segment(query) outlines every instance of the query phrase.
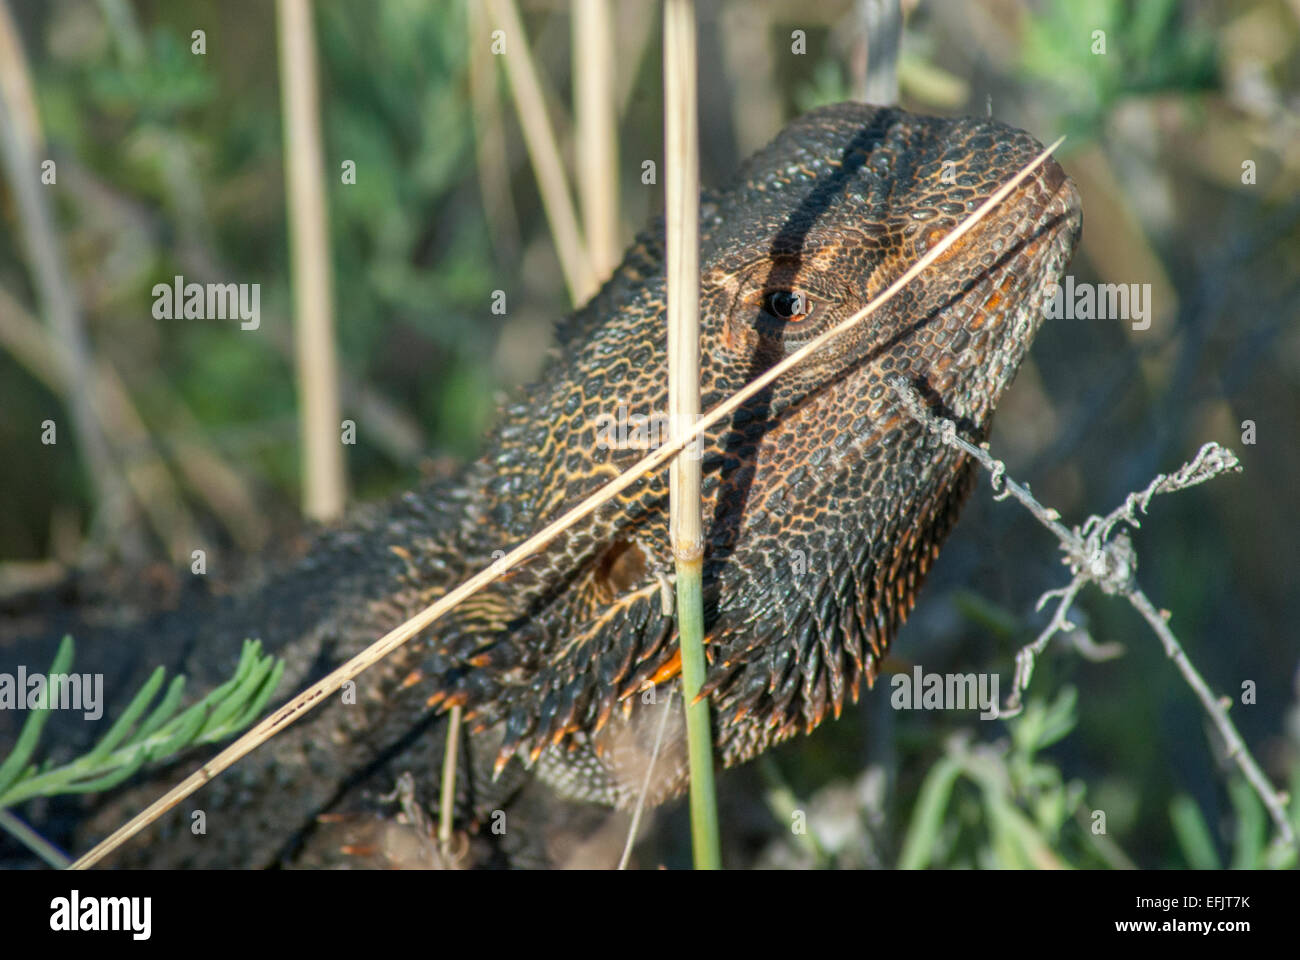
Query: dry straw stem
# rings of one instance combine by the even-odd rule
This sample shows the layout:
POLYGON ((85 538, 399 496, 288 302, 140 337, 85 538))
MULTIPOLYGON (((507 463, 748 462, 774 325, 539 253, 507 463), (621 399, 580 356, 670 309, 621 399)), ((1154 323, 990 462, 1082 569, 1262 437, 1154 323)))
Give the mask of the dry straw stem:
POLYGON ((617 124, 614 57, 617 47, 611 26, 610 0, 574 0, 572 18, 572 45, 576 158, 578 174, 578 190, 588 254, 594 276, 602 281, 610 276, 618 263, 622 252, 619 240, 617 124))
POLYGON ((441 854, 445 857, 449 851, 452 833, 458 749, 462 717, 462 707, 456 706, 451 709, 445 747, 442 774, 440 801, 440 817, 438 835, 441 854))
POLYGON ((295 337, 302 450, 303 514, 314 520, 329 520, 341 515, 347 495, 340 427, 337 360, 335 351, 329 233, 326 205, 312 5, 306 0, 277 0, 286 176, 289 204, 295 337))
POLYGON ((1061 137, 1003 185, 961 223, 862 309, 786 357, 686 429, 507 553, 276 710, 79 859, 73 867, 88 868, 239 759, 322 703, 326 697, 431 625, 458 604, 546 546, 561 533, 676 455, 686 444, 735 412, 752 396, 874 312, 944 254, 1039 167, 1063 141, 1061 137))
POLYGON ((546 215, 571 301, 576 305, 584 304, 599 288, 581 233, 570 194, 559 149, 546 109, 540 81, 532 58, 514 0, 487 0, 491 20, 504 34, 506 47, 502 59, 546 215))
MULTIPOLYGON (((699 416, 699 277, 697 68, 694 0, 666 0, 663 11, 666 210, 667 345, 669 372, 669 422, 672 435, 678 435, 699 416)), ((695 866, 703 870, 721 867, 710 714, 708 699, 698 697, 706 676, 702 598, 703 546, 699 456, 677 456, 670 465, 670 537, 675 562, 678 626, 690 775, 690 805, 695 866)))
POLYGON ((667 699, 663 707, 654 743, 648 761, 642 787, 633 810, 624 847, 617 869, 623 870, 627 868, 635 843, 644 809, 645 801, 649 793, 655 765, 662 748, 662 744, 674 698, 675 688, 669 686, 667 699))
MULTIPOLYGON (((669 376, 668 412, 671 434, 676 439, 700 413, 699 312, 698 138, 694 8, 692 0, 666 0, 664 10, 665 158, 667 316, 667 345, 669 376)), ((670 470, 670 532, 675 559, 698 565, 702 557, 702 527, 700 497, 701 466, 698 455, 674 458, 670 470)))
POLYGON ((1026 487, 1006 476, 1005 464, 991 457, 987 450, 960 437, 954 423, 930 412, 913 386, 896 376, 890 382, 911 416, 950 445, 969 455, 990 473, 997 500, 1012 496, 1056 536, 1074 577, 1067 586, 1046 592, 1038 601, 1039 610, 1053 597, 1058 600, 1051 619, 1039 636, 1018 653, 1012 693, 1001 713, 1004 718, 1016 715, 1022 709, 1022 696, 1031 681, 1036 659, 1056 634, 1075 629, 1067 618, 1070 606, 1086 583, 1096 583, 1105 593, 1123 596, 1146 620, 1212 720, 1226 744, 1227 752, 1260 798, 1277 827, 1279 846, 1297 847, 1295 833, 1286 815, 1289 798, 1273 789, 1226 712, 1230 699, 1217 700, 1169 627, 1169 612, 1157 610, 1136 581, 1137 557, 1129 537, 1118 526, 1140 527, 1139 511, 1144 514, 1155 495, 1176 492, 1229 472, 1242 470, 1235 453, 1214 443, 1205 443, 1194 458, 1171 475, 1158 474, 1143 491, 1128 494, 1123 504, 1105 516, 1091 515, 1080 525, 1071 529, 1060 523, 1058 512, 1041 504, 1026 487))
MULTIPOLYGON (((565 271, 571 298, 576 306, 592 295, 617 264, 617 205, 612 43, 607 0, 577 0, 573 12, 574 87, 580 195, 588 241, 585 251, 579 235, 554 136, 547 121, 540 89, 515 11, 507 11, 518 29, 514 31, 523 56, 523 85, 536 99, 538 111, 524 114, 514 72, 510 75, 534 168, 542 188, 543 200, 563 265, 572 265, 575 274, 565 271), (561 231, 569 232, 572 221, 572 240, 561 241, 561 231), (552 215, 552 204, 559 214, 559 225, 552 215), (546 164, 539 163, 539 150, 546 164)), ((495 98, 488 95, 485 55, 474 56, 468 72, 477 131, 476 148, 485 208, 495 241, 499 247, 507 235, 513 237, 514 211, 510 204, 502 135, 495 98), (483 149, 487 141, 499 144, 494 152, 483 149)), ((446 858, 450 845, 456 774, 456 753, 461 721, 461 707, 451 708, 441 783, 439 838, 442 855, 446 858)), ((481 11, 471 4, 469 14, 470 43, 477 43, 485 32, 481 11)))
POLYGON ((903 16, 900 0, 857 0, 855 13, 862 30, 861 47, 855 54, 852 72, 856 98, 865 102, 885 106, 897 104, 899 95, 898 62, 902 34, 903 16))
POLYGON ((7 6, 0 1, 0 153, 17 205, 19 226, 42 312, 50 329, 51 341, 61 353, 67 404, 89 481, 94 490, 105 537, 130 553, 142 553, 142 545, 129 525, 129 502, 126 479, 115 460, 90 390, 93 381, 91 352, 76 294, 61 250, 51 204, 51 186, 40 183, 43 140, 25 56, 7 6))
POLYGON ((500 99, 497 94, 497 76, 495 58, 486 54, 490 47, 490 31, 482 3, 467 3, 467 32, 469 49, 476 54, 469 57, 466 72, 474 131, 474 144, 480 196, 491 242, 498 259, 506 263, 518 259, 519 225, 510 190, 510 171, 500 99))

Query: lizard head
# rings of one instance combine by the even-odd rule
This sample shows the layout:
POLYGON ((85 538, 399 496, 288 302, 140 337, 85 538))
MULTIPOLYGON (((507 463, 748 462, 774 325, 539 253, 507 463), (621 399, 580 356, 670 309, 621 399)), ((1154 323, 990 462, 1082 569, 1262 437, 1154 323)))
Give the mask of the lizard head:
MULTIPOLYGON (((906 416, 886 379, 901 373, 945 416, 978 437, 1032 342, 1043 315, 1043 288, 1064 270, 1081 228, 1078 196, 1060 166, 1050 160, 889 303, 765 389, 703 438, 706 650, 720 753, 730 764, 815 725, 871 682, 968 490, 969 464, 906 416)), ((708 410, 810 339, 861 309, 1043 149, 1028 134, 990 121, 935 119, 854 103, 812 111, 744 165, 731 186, 703 201, 701 213, 701 387, 708 410)), ((551 779, 578 796, 622 802, 642 783, 639 770, 609 772, 619 735, 644 745, 657 725, 638 722, 644 689, 675 678, 676 639, 672 618, 660 614, 660 582, 673 570, 668 540, 666 470, 643 478, 478 600, 466 625, 445 638, 435 673, 456 677, 454 697, 503 734, 500 756, 551 757, 551 779)), ((492 527, 501 546, 517 542, 632 464, 667 434, 654 426, 667 407, 662 230, 642 236, 594 301, 560 325, 558 359, 525 399, 509 408, 479 470, 489 509, 476 522, 492 527)), ((680 788, 685 765, 668 750, 657 797, 680 788)))
MULTIPOLYGON (((734 183, 708 210, 701 287, 706 353, 722 387, 735 389, 734 377, 745 381, 865 306, 1043 149, 1029 134, 990 121, 937 119, 847 102, 818 110, 796 121, 743 166, 734 183)), ((983 419, 1031 342, 1042 314, 1041 285, 1060 271, 1077 241, 1080 226, 1079 199, 1060 165, 1051 160, 902 293, 779 382, 769 404, 774 411, 805 400, 810 392, 838 386, 844 376, 874 385, 886 370, 910 374, 956 402, 953 412, 977 424, 983 419)))
MULTIPOLYGON (((725 753, 740 758, 817 723, 874 678, 880 657, 903 621, 968 489, 966 459, 928 434, 904 413, 886 378, 901 375, 966 434, 982 440, 994 408, 1032 343, 1044 313, 1044 295, 1072 255, 1081 227, 1080 199, 1061 167, 1051 159, 893 299, 756 398, 713 448, 720 467, 714 499, 708 574, 717 584, 715 622, 734 626, 716 633, 709 685, 718 706, 725 753)), ((703 261, 701 316, 711 318, 705 334, 706 382, 721 397, 866 305, 1043 150, 1029 134, 990 121, 937 119, 856 104, 839 104, 802 117, 747 163, 713 211, 703 261)))

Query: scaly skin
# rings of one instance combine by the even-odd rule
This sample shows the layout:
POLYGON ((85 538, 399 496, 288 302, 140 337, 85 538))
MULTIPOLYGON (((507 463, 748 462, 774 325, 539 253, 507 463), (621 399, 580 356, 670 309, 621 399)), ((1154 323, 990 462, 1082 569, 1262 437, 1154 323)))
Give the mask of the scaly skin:
MULTIPOLYGON (((884 377, 901 373, 971 438, 982 438, 1041 321, 1042 286, 1059 278, 1080 233, 1079 197, 1059 166, 1050 161, 898 297, 703 436, 706 649, 717 755, 729 767, 818 724, 862 692, 908 612, 969 488, 970 463, 903 414, 884 377)), ((462 704, 473 728, 475 808, 496 802, 486 767, 504 768, 511 787, 525 767, 566 797, 626 807, 638 794, 667 689, 679 681, 675 628, 661 610, 662 575, 671 571, 666 470, 638 482, 512 573, 475 596, 359 683, 358 706, 332 703, 204 789, 195 802, 240 823, 234 837, 194 843, 176 823, 142 860, 154 864, 260 864, 297 856, 292 844, 315 814, 404 769, 417 770, 421 798, 434 798, 437 743, 423 734, 437 710, 462 704)), ((701 220, 702 397, 709 409, 813 336, 860 309, 1042 149, 1021 131, 984 121, 939 119, 843 103, 805 115, 744 166, 731 187, 703 201, 701 220)), ((330 589, 338 614, 313 622, 295 617, 294 590, 311 590, 301 571, 290 575, 278 641, 255 616, 266 604, 254 601, 237 628, 292 654, 294 687, 360 648, 634 463, 645 450, 601 443, 607 417, 661 415, 666 409, 663 242, 658 228, 643 235, 593 302, 560 324, 557 349, 540 381, 504 411, 479 460, 452 484, 409 495, 355 531, 327 535, 319 548, 319 589, 330 589)), ((678 708, 656 765, 649 800, 658 803, 685 788, 686 763, 678 708)), ((140 796, 115 804, 96 826, 107 830, 140 796)))
MULTIPOLYGON (((1041 320, 1039 286, 1057 277, 1072 249, 1079 223, 1077 198, 1059 166, 1051 163, 898 298, 795 372, 782 378, 704 439, 706 645, 719 755, 730 766, 824 720, 858 695, 909 609, 966 492, 967 462, 904 416, 883 379, 901 373, 972 434, 980 437, 1041 320)), ((1042 149, 1029 136, 994 124, 931 119, 843 104, 804 117, 746 165, 733 187, 704 209, 701 255, 702 392, 705 409, 720 402, 779 359, 863 306, 1042 149), (773 292, 791 292, 813 307, 804 319, 784 320, 763 308, 773 292)), ((435 702, 464 702, 481 726, 505 725, 501 755, 535 759, 545 750, 582 760, 583 776, 565 782, 576 795, 622 805, 641 788, 640 767, 625 772, 593 755, 640 736, 635 719, 643 684, 675 675, 676 643, 671 621, 661 616, 655 570, 670 570, 666 471, 641 481, 477 602, 480 611, 432 640, 425 673, 437 690, 435 702)), ((481 467, 501 545, 513 544, 631 465, 643 452, 600 444, 599 420, 624 403, 630 414, 646 416, 666 410, 664 283, 657 240, 641 241, 612 285, 562 331, 560 370, 509 410, 481 467)), ((656 795, 670 795, 684 786, 685 762, 675 738, 656 775, 656 795)))

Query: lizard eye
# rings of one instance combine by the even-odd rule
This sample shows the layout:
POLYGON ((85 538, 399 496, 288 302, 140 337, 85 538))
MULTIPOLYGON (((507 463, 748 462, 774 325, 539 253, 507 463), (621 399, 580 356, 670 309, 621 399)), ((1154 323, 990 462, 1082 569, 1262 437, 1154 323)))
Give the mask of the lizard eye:
POLYGON ((782 290, 768 293, 764 299, 764 309, 774 317, 787 322, 796 323, 807 319, 814 312, 816 304, 805 294, 797 291, 782 290))

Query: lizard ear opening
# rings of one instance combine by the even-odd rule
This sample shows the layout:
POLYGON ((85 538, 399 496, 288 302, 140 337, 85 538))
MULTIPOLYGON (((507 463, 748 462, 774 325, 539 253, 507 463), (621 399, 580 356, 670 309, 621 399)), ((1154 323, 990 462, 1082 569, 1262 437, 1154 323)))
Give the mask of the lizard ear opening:
POLYGON ((648 575, 648 565, 644 552, 637 544, 619 539, 613 543, 597 560, 593 578, 595 587, 603 602, 610 602, 618 596, 628 592, 644 581, 648 575))

